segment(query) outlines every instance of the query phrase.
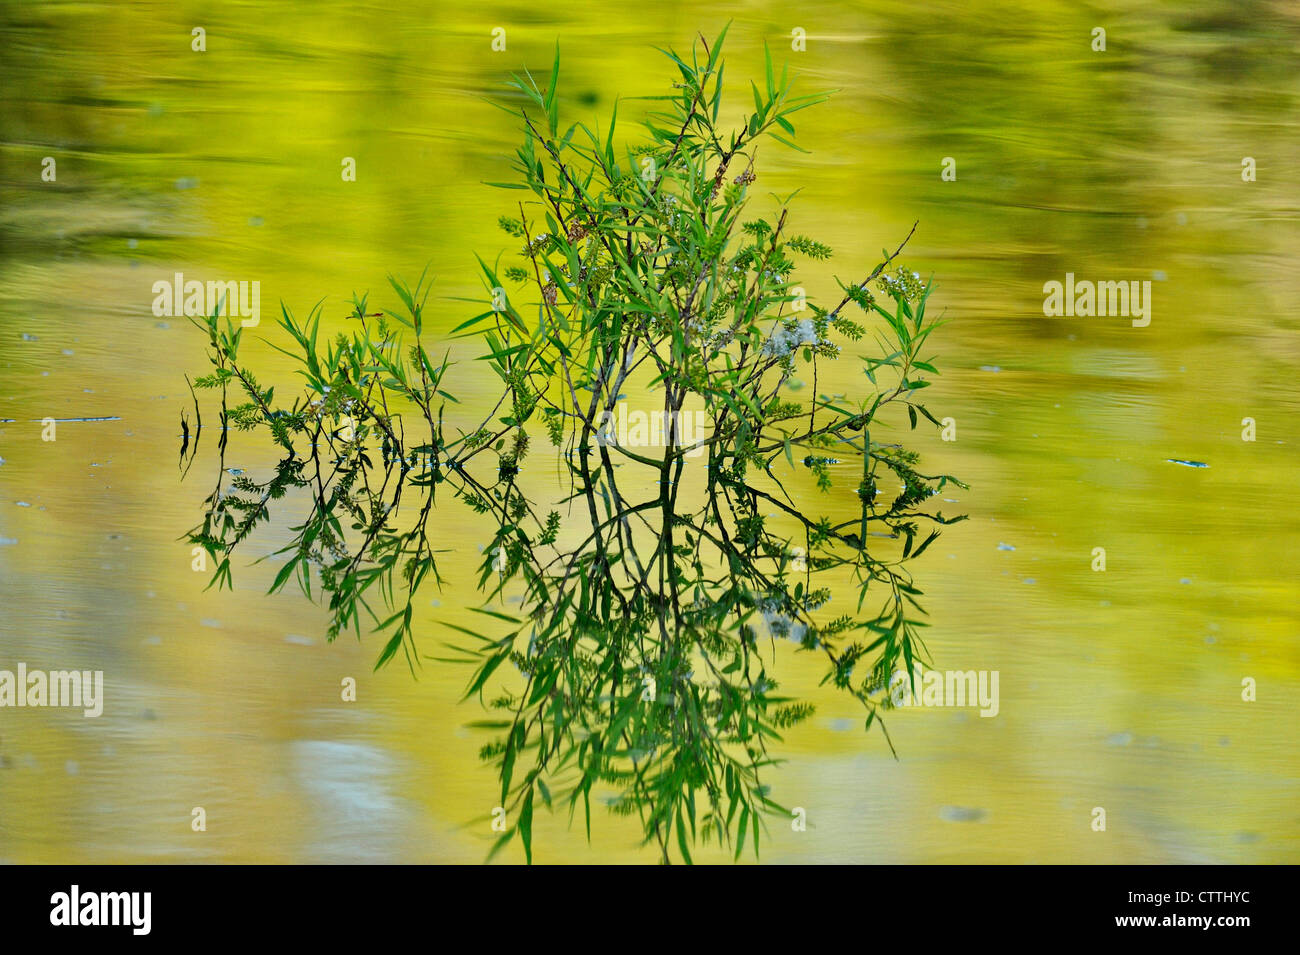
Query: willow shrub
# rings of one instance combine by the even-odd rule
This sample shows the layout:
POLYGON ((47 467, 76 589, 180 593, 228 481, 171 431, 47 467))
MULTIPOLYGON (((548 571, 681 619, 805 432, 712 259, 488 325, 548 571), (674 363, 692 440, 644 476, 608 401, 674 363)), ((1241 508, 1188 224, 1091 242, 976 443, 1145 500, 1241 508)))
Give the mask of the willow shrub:
POLYGON ((354 295, 351 331, 322 339, 320 305, 302 322, 282 307, 285 352, 298 363, 306 386, 286 405, 238 359, 242 330, 214 316, 205 322, 214 369, 194 383, 222 394, 222 469, 202 522, 188 537, 216 559, 215 584, 230 585, 232 551, 268 516, 269 502, 297 488, 307 515, 293 530, 272 593, 294 581, 330 611, 330 639, 348 629, 383 633, 377 668, 402 653, 413 669, 427 659, 458 659, 473 668, 465 698, 478 697, 492 717, 472 724, 491 735, 480 755, 497 770, 507 826, 492 852, 518 835, 529 861, 536 804, 582 812, 589 840, 593 794, 616 814, 636 816, 664 861, 690 858, 697 840, 758 853, 767 815, 788 815, 762 780, 782 731, 812 714, 811 704, 779 693, 777 636, 825 659, 825 680, 862 703, 867 731, 889 705, 888 676, 924 658, 918 589, 908 568, 950 520, 926 510, 927 501, 954 477, 921 474, 916 453, 871 439, 887 418, 936 421, 917 397, 936 370, 923 351, 938 322, 926 315, 931 286, 897 264, 904 243, 825 307, 805 298, 793 279, 797 259, 828 259, 827 246, 790 228, 788 207, 777 201, 765 219, 750 211, 757 141, 766 136, 793 147, 793 115, 826 97, 794 95, 786 70, 753 84, 753 112, 738 130, 718 127, 723 85, 722 36, 697 43, 689 60, 667 53, 679 75, 644 123, 645 140, 621 154, 615 144, 617 109, 607 131, 578 123, 561 131, 554 74, 545 93, 528 75, 512 84, 526 99, 513 182, 495 184, 518 193, 500 224, 515 244, 506 268, 479 263, 491 306, 450 333, 480 346, 470 372, 499 379, 499 395, 485 415, 469 417, 444 386, 453 363, 429 336, 424 315, 432 283, 391 281, 401 308, 382 313, 354 295), (447 622, 451 649, 422 655, 416 642, 416 594, 439 577, 440 536, 434 509, 440 492, 468 506, 493 536, 483 546, 476 628, 447 622), (265 431, 285 455, 266 482, 224 471, 226 431, 265 431), (657 448, 619 439, 609 424, 626 387, 650 395, 665 429, 657 448), (862 360, 861 399, 817 394, 817 371, 873 333, 880 350, 862 360), (709 427, 685 437, 680 413, 701 411, 709 427), (822 495, 841 474, 856 484, 856 495, 822 495), (843 520, 808 513, 816 501, 833 501, 843 520), (810 395, 797 388, 796 371, 814 379, 810 395))

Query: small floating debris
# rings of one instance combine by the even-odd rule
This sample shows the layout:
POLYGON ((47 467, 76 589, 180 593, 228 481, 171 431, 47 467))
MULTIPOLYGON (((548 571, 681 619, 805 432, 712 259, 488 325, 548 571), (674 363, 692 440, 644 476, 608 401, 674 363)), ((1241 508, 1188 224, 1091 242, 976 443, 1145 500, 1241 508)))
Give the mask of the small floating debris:
POLYGON ((5 537, 0 537, 0 546, 10 546, 18 544, 18 539, 5 537))
POLYGON ((968 822, 979 821, 987 817, 987 811, 979 808, 952 806, 946 806, 941 808, 939 815, 944 821, 953 822, 968 822))
POLYGON ((979 370, 987 372, 998 373, 1002 370, 1000 366, 992 365, 981 365, 979 370))
POLYGON ((1117 746, 1128 746, 1133 742, 1134 738, 1133 734, 1126 732, 1122 732, 1110 735, 1106 741, 1108 745, 1117 746))
POLYGON ((314 642, 311 638, 297 634, 287 634, 284 639, 286 643, 304 646, 311 646, 314 642))
POLYGON ((1171 459, 1165 459, 1169 462, 1188 467, 1197 468, 1207 468, 1211 467, 1207 463, 1196 461, 1169 458, 1171 459))
POLYGON ((1014 546, 1003 542, 999 542, 996 549, 1000 551, 1015 551, 1016 549, 1014 546))
POLYGON ((29 508, 31 507, 31 503, 24 501, 16 501, 15 503, 17 507, 29 508))
POLYGON ((21 340, 26 341, 39 341, 38 337, 29 333, 25 332, 21 334, 21 340))

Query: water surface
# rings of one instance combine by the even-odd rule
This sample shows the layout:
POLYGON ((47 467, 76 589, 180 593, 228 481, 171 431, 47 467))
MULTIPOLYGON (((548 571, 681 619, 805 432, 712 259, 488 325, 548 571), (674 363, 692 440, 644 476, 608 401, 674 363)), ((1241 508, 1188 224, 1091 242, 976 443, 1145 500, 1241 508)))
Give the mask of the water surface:
MULTIPOLYGON (((774 861, 971 862, 1296 862, 1300 857, 1295 723, 1300 684, 1295 567, 1300 271, 1296 264, 1300 21, 1293 3, 1124 4, 1106 21, 1070 2, 930 3, 563 5, 226 3, 192 23, 173 3, 0 4, 0 419, 0 544, 0 667, 103 669, 108 701, 98 720, 59 710, 0 710, 0 859, 18 862, 481 861, 496 777, 479 763, 464 670, 429 664, 416 679, 398 665, 372 675, 376 640, 324 642, 325 615, 293 593, 264 597, 276 565, 237 566, 235 595, 208 592, 179 536, 195 523, 214 476, 210 429, 198 465, 182 483, 176 462, 186 374, 204 368, 202 337, 186 320, 154 316, 152 283, 173 276, 261 281, 264 322, 245 347, 267 383, 291 380, 270 316, 281 299, 302 314, 321 297, 336 328, 354 288, 384 298, 385 273, 438 275, 432 323, 446 332, 478 310, 456 298, 482 295, 472 260, 512 244, 493 224, 516 196, 480 184, 506 178, 516 138, 502 90, 513 69, 546 74, 557 38, 564 52, 562 117, 607 121, 616 96, 663 94, 674 73, 657 51, 736 18, 728 41, 737 115, 769 43, 834 103, 799 114, 804 155, 764 143, 755 195, 804 189, 793 211, 798 228, 835 248, 834 273, 852 279, 921 220, 906 261, 936 276, 949 325, 935 340, 942 370, 930 408, 957 421, 957 441, 917 434, 927 462, 972 484, 953 496, 972 519, 947 530, 917 567, 933 618, 928 644, 939 668, 1000 671, 1001 713, 916 709, 891 718, 898 762, 849 703, 818 687, 819 664, 779 647, 786 689, 809 693, 819 715, 787 736, 774 796, 809 811, 807 833, 774 823, 763 858, 774 861), (1043 317, 1043 283, 1070 273, 1087 280, 1152 282, 1153 320, 1043 317), (358 680, 358 703, 339 701, 340 680, 358 680), (42 418, 103 420, 60 420, 55 442, 40 439, 42 418), (807 30, 807 52, 789 51, 793 28, 807 30), (57 159, 57 181, 40 181, 44 156, 57 159), (1093 27, 1107 28, 1107 52, 1091 50, 1093 27), (207 832, 191 832, 192 808, 206 809, 207 832), (192 27, 205 28, 207 52, 191 51, 192 27), (507 28, 507 52, 490 49, 495 26, 507 28), (1241 701, 1244 677, 1258 681, 1257 702, 1241 701), (1257 182, 1242 182, 1242 157, 1256 160, 1257 182), (357 182, 342 182, 343 157, 356 159, 357 182), (1106 833, 1089 828, 1097 806, 1107 810, 1106 833), (1107 571, 1092 571, 1094 547, 1106 548, 1107 571), (956 181, 939 177, 945 156, 956 160, 956 181)), ((626 821, 597 815, 591 844, 560 815, 537 818, 536 857, 548 861, 654 861, 626 821)), ((463 559, 444 562, 448 589, 425 599, 422 639, 433 653, 460 610, 484 531, 451 504, 439 534, 463 559)), ((260 474, 276 460, 268 447, 236 436, 225 463, 260 474)), ((852 359, 823 388, 856 396, 867 386, 852 359)), ((245 564, 284 545, 283 524, 251 542, 245 564)), ((804 273, 811 294, 832 294, 831 267, 804 273)), ((492 386, 465 373, 454 390, 472 403, 492 386)))

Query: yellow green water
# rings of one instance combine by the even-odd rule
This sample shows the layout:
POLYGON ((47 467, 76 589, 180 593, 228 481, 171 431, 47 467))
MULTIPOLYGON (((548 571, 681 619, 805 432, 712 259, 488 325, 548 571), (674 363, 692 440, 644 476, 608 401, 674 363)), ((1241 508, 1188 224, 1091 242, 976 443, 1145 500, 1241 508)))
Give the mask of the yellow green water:
MULTIPOLYGON (((513 122, 492 104, 513 69, 547 73, 556 39, 563 49, 562 118, 608 120, 614 96, 661 94, 673 75, 655 46, 681 46, 733 18, 727 70, 741 110, 767 41, 815 89, 838 89, 831 105, 799 114, 804 156, 769 142, 760 149, 758 194, 805 188, 793 211, 799 228, 836 248, 835 272, 850 279, 921 220, 907 262, 935 276, 950 325, 935 339, 943 371, 929 405, 957 422, 957 442, 917 434, 928 463, 971 482, 957 497, 972 520, 948 530, 917 567, 934 621, 928 644, 939 668, 1000 671, 1000 714, 914 709, 891 718, 898 762, 848 703, 817 687, 820 666, 780 648, 786 687, 811 694, 819 714, 787 737, 774 796, 809 810, 808 832, 774 823, 765 861, 1300 862, 1295 478, 1300 337, 1297 207, 1300 14, 1292 2, 1108 3, 1105 15, 1065 2, 684 3, 525 5, 227 3, 208 11, 165 3, 0 3, 0 419, 0 524, 0 668, 103 669, 107 701, 98 720, 64 710, 0 709, 0 861, 480 861, 489 847, 495 777, 479 764, 462 669, 428 664, 417 682, 399 665, 371 675, 377 642, 323 642, 324 614, 294 593, 265 597, 275 566, 236 567, 236 594, 207 593, 182 541, 212 483, 212 440, 183 484, 176 463, 185 374, 201 368, 203 339, 185 320, 154 317, 152 283, 172 275, 261 281, 264 339, 279 299, 303 313, 323 295, 332 321, 354 288, 382 294, 385 273, 436 273, 436 327, 448 330, 478 310, 454 298, 481 294, 472 256, 512 244, 493 225, 515 196, 480 184, 508 178, 513 122), (1043 318, 1043 283, 1069 272, 1081 279, 1152 281, 1153 321, 1043 318), (52 443, 32 419, 113 416, 121 420, 61 424, 52 443), (358 680, 358 702, 340 702, 339 681, 358 680), (57 159, 57 181, 40 181, 44 156, 57 159), (1256 159, 1257 182, 1242 182, 1242 157, 1256 159), (943 157, 956 159, 957 181, 940 180, 943 157), (1091 570, 1093 547, 1107 549, 1107 571, 1091 570), (206 53, 190 49, 194 26, 206 29, 206 53), (208 831, 191 831, 191 809, 202 806, 208 831), (1095 26, 1107 29, 1107 51, 1090 49, 1095 26), (344 156, 357 160, 357 182, 341 179, 344 156), (807 31, 807 51, 790 50, 793 28, 807 31), (1244 677, 1258 681, 1258 700, 1241 700, 1244 677), (506 29, 507 50, 492 52, 492 28, 506 29), (1107 809, 1106 832, 1089 827, 1096 806, 1107 809)), ((563 814, 536 820, 536 858, 549 862, 655 861, 628 822, 597 812, 591 845, 563 814)), ((428 596, 421 630, 431 653, 461 608, 483 534, 453 503, 445 512, 446 591, 428 596)), ((257 471, 275 460, 265 446, 236 436, 226 464, 257 471)), ((287 361, 262 340, 245 346, 266 381, 288 380, 287 361)), ((457 390, 472 402, 492 386, 465 366, 457 390)), ((826 389, 857 393, 863 381, 848 361, 826 389)), ((246 561, 283 546, 283 525, 255 540, 246 561)), ((831 272, 813 270, 806 284, 829 296, 831 272)))

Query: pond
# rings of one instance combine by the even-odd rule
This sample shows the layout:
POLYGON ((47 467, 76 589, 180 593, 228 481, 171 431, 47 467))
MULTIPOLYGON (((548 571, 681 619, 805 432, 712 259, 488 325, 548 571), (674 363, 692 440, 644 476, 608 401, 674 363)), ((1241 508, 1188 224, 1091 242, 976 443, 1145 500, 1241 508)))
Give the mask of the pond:
MULTIPOLYGON (((1300 338, 1296 170, 1300 19, 1289 4, 1211 2, 1118 15, 1107 23, 1068 3, 872 2, 865 4, 658 4, 630 9, 574 2, 560 12, 504 5, 405 4, 384 16, 361 4, 228 4, 200 23, 167 4, 5 5, 0 12, 0 158, 0 669, 103 671, 102 716, 66 709, 0 709, 0 860, 14 862, 483 861, 500 786, 480 759, 463 666, 374 667, 379 639, 324 641, 327 614, 292 591, 266 596, 278 565, 252 562, 288 543, 293 503, 235 563, 235 595, 209 590, 184 539, 212 488, 215 412, 206 404, 198 465, 178 466, 183 414, 194 414, 185 376, 206 370, 205 336, 175 312, 156 314, 156 281, 191 280, 257 284, 261 322, 243 333, 265 383, 294 380, 275 319, 282 301, 303 316, 324 296, 324 327, 341 331, 354 289, 395 307, 385 275, 437 275, 425 327, 442 337, 483 307, 476 263, 512 243, 495 226, 516 197, 484 184, 507 179, 517 135, 504 85, 513 71, 548 72, 557 39, 564 53, 561 119, 607 122, 616 98, 665 94, 673 75, 656 47, 685 49, 697 29, 712 37, 732 17, 727 67, 738 116, 768 43, 809 91, 836 90, 830 104, 798 114, 803 154, 765 142, 754 201, 802 188, 794 215, 836 254, 804 277, 826 297, 919 224, 907 260, 936 276, 930 306, 949 321, 933 341, 940 370, 927 404, 952 425, 903 438, 971 487, 943 491, 970 520, 947 529, 916 565, 931 617, 926 639, 937 670, 982 673, 997 706, 915 705, 889 718, 897 760, 848 699, 819 684, 824 669, 782 642, 783 689, 817 703, 817 716, 786 733, 773 796, 808 811, 806 832, 774 823, 761 858, 778 862, 1296 862, 1300 764, 1293 738, 1300 672, 1293 551, 1300 518, 1285 506, 1295 485, 1300 338), (1048 314, 1048 294, 1068 279, 1137 287, 1143 313, 1048 314)), ((488 538, 451 508, 435 528, 448 553, 443 591, 425 595, 416 624, 429 653, 471 616, 464 605, 488 538)), ((634 820, 596 811, 591 842, 560 810, 534 818, 534 858, 554 862, 654 862, 634 820)), ((279 457, 268 443, 232 434, 224 465, 264 477, 279 457)), ((853 361, 816 388, 857 399, 867 385, 853 361)), ((496 382, 462 367, 456 397, 483 403, 496 382)), ((730 858, 701 848, 697 862, 730 858)))

